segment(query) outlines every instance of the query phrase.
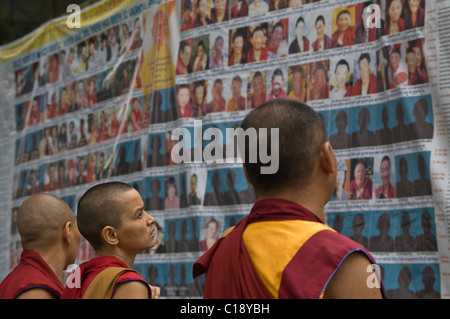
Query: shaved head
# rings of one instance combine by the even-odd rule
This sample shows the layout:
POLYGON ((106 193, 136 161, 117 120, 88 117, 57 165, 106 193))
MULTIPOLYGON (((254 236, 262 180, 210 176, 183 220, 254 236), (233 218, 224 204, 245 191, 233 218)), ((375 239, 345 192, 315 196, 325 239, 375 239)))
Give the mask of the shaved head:
POLYGON ((110 182, 97 185, 91 188, 83 195, 78 204, 77 216, 78 228, 83 236, 96 250, 102 245, 101 236, 102 229, 106 226, 111 226, 118 229, 121 225, 121 215, 124 210, 120 195, 125 192, 136 191, 131 185, 120 182, 110 182))
MULTIPOLYGON (((268 192, 285 188, 297 188, 308 187, 313 169, 319 155, 321 145, 327 141, 327 137, 322 118, 311 108, 307 105, 293 100, 281 99, 273 99, 265 103, 254 109, 245 117, 240 126, 245 130, 249 128, 254 128, 258 131, 262 128, 267 128, 269 133, 272 128, 279 128, 279 170, 274 174, 260 174, 261 166, 266 165, 259 160, 255 163, 252 163, 246 158, 244 162, 244 166, 253 185, 256 191, 268 192)), ((250 145, 247 141, 245 144, 245 155, 249 154, 249 149, 250 145)), ((266 138, 270 141, 270 132, 266 138)), ((268 153, 272 152, 268 144, 268 153)))
POLYGON ((24 249, 32 249, 48 247, 56 243, 67 222, 75 222, 75 217, 69 206, 62 200, 54 195, 46 194, 38 194, 25 200, 19 208, 17 223, 19 233, 21 237, 22 245, 24 249))

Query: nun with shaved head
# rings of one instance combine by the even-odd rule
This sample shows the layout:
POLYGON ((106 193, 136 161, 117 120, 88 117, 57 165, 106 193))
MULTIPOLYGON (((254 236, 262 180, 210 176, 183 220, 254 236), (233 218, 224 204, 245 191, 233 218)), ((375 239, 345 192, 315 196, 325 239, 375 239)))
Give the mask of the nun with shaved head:
POLYGON ((0 283, 0 299, 60 299, 64 287, 62 280, 63 272, 69 265, 73 264, 77 255, 81 237, 74 214, 68 205, 58 197, 48 194, 38 194, 25 200, 19 208, 17 223, 23 249, 19 265, 0 283))

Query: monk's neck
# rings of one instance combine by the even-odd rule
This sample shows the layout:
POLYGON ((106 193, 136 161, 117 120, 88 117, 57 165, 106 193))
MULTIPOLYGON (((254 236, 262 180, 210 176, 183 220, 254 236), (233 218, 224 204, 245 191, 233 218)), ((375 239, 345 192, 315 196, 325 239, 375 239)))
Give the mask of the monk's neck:
POLYGON ((107 256, 111 256, 115 257, 123 262, 127 265, 127 267, 131 268, 134 263, 135 255, 127 254, 117 249, 106 249, 102 248, 104 249, 98 249, 96 252, 96 257, 107 256))
POLYGON ((301 193, 303 192, 278 192, 276 193, 268 194, 264 194, 256 193, 256 200, 271 199, 277 198, 287 200, 298 204, 307 209, 323 222, 325 221, 324 212, 324 206, 326 202, 322 203, 322 201, 318 200, 316 196, 312 196, 309 192, 301 193))

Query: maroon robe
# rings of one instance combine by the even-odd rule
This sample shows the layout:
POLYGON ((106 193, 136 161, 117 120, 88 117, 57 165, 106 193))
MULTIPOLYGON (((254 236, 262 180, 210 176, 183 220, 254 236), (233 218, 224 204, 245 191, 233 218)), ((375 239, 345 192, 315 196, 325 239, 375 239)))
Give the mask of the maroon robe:
POLYGON ((225 298, 236 299, 269 299, 273 298, 262 282, 255 269, 245 246, 242 240, 242 234, 248 222, 248 215, 235 226, 232 232, 225 237, 220 238, 209 250, 198 259, 193 268, 193 278, 207 272, 204 290, 204 298, 209 299, 221 299, 225 298), (214 284, 208 277, 214 278, 214 284), (239 274, 232 276, 228 276, 228 274, 239 274), (217 290, 215 287, 221 287, 217 290))
POLYGON ((58 300, 61 296, 64 288, 61 281, 50 267, 38 253, 32 250, 24 249, 22 252, 20 262, 14 269, 0 284, 0 299, 15 299, 22 293, 30 289, 37 288, 43 288, 54 294, 58 300))
MULTIPOLYGON (((79 266, 78 273, 80 277, 80 286, 76 288, 76 285, 66 285, 62 295, 62 299, 82 299, 84 294, 91 283, 100 272, 110 267, 120 267, 125 269, 129 267, 124 262, 113 256, 100 256, 83 263, 79 266)), ((150 300, 152 295, 150 287, 143 277, 135 272, 129 271, 120 275, 114 284, 115 286, 113 294, 110 298, 113 298, 115 290, 119 284, 131 281, 139 281, 143 283, 148 287, 149 293, 149 298, 150 300)), ((67 283, 73 282, 77 279, 69 277, 67 283)), ((75 271, 72 276, 77 273, 75 271)))
MULTIPOLYGON (((194 263, 193 272, 194 278, 206 273, 204 292, 204 299, 270 299, 274 298, 259 276, 243 241, 242 236, 247 225, 256 222, 262 222, 300 220, 323 224, 315 215, 303 207, 290 201, 279 199, 265 199, 255 203, 249 215, 243 218, 228 235, 221 238, 203 255, 194 263)), ((324 225, 324 229, 317 232, 304 243, 283 270, 282 280, 278 289, 278 298, 321 298, 329 281, 349 254, 358 251, 364 253, 373 264, 375 263, 371 255, 364 247, 324 225)), ((384 295, 384 288, 381 289, 384 295)))

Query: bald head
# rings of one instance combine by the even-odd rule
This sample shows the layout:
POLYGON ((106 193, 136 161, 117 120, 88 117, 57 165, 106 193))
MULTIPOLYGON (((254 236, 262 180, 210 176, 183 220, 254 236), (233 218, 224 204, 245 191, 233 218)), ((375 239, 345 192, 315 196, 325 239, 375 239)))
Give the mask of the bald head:
POLYGON ((66 222, 75 222, 75 217, 69 206, 65 202, 54 195, 46 194, 38 194, 25 200, 19 208, 17 222, 18 228, 21 238, 23 249, 30 249, 45 248, 55 244, 64 228, 66 222))
POLYGON ((110 182, 97 185, 91 188, 83 195, 78 204, 77 216, 78 228, 85 239, 97 250, 102 243, 101 238, 101 231, 106 226, 111 226, 118 229, 121 225, 121 216, 124 210, 120 195, 125 192, 136 191, 131 185, 120 182, 110 182))

